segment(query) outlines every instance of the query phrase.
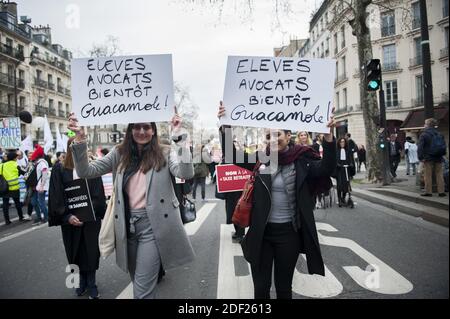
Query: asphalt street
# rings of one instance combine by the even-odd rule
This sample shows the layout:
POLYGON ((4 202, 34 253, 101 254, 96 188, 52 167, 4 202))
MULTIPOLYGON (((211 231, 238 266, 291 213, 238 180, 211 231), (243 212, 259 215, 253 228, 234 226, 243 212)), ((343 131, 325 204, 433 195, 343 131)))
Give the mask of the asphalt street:
MULTIPOLYGON (((323 209, 317 209, 315 213, 320 242, 326 268, 326 277, 306 275, 305 261, 303 257, 299 258, 293 284, 294 298, 449 298, 449 232, 446 228, 355 198, 356 204, 354 209, 334 207, 323 209)), ((236 299, 253 297, 251 275, 239 245, 231 240, 232 226, 225 224, 225 210, 223 201, 214 199, 214 187, 207 184, 207 201, 197 200, 197 220, 185 226, 196 253, 196 260, 189 265, 168 271, 158 288, 158 298, 188 299, 192 298, 205 299, 225 298, 236 299)), ((32 226, 30 222, 15 222, 7 226, 0 222, 0 298, 56 298, 71 299, 88 297, 75 297, 63 246, 60 228, 44 225, 32 226)), ((129 276, 121 271, 115 264, 115 256, 101 261, 97 276, 97 284, 102 298, 132 298, 132 292, 129 276)), ((18 217, 12 209, 12 218, 18 217)), ((273 288, 272 297, 276 296, 273 288)))

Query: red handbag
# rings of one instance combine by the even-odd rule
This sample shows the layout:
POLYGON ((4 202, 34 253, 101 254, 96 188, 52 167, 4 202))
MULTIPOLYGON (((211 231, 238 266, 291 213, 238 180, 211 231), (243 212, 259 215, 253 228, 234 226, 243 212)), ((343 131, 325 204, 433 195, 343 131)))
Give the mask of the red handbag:
POLYGON ((255 166, 252 174, 246 182, 241 196, 238 201, 233 213, 232 219, 232 223, 239 226, 244 228, 250 226, 251 212, 253 203, 252 198, 253 200, 254 181, 255 182, 256 173, 261 165, 262 164, 258 161, 255 166))

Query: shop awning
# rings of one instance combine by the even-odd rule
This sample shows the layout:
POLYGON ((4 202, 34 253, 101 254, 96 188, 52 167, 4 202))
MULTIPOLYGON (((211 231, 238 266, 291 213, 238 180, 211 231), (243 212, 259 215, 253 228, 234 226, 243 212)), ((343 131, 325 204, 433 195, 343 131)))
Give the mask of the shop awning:
MULTIPOLYGON (((406 118, 401 126, 400 130, 419 130, 424 128, 425 114, 424 109, 410 111, 406 118)), ((440 122, 443 120, 448 122, 448 113, 449 109, 448 104, 440 106, 434 108, 434 118, 440 122)))

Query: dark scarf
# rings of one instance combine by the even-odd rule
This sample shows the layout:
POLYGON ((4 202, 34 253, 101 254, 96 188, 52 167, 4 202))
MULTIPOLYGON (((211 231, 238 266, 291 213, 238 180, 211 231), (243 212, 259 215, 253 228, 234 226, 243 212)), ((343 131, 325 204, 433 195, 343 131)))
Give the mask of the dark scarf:
MULTIPOLYGON (((288 165, 303 157, 304 158, 310 161, 320 160, 321 158, 318 152, 309 146, 305 146, 297 144, 290 144, 289 149, 283 152, 278 152, 278 165, 288 165)), ((329 176, 324 176, 322 177, 314 178, 314 181, 307 179, 309 189, 314 198, 318 195, 328 192, 332 185, 331 180, 329 176)), ((270 150, 269 146, 266 150, 266 154, 269 155, 270 154, 270 150)))

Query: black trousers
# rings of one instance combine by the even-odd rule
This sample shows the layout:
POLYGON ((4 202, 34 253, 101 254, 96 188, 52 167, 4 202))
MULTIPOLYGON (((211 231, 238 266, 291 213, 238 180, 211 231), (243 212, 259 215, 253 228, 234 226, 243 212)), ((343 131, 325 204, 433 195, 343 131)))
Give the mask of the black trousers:
POLYGON ((292 299, 292 283, 295 267, 298 259, 300 248, 300 240, 299 233, 294 230, 291 222, 287 223, 268 223, 265 230, 262 246, 261 260, 259 265, 253 264, 251 266, 254 289, 254 295, 255 299, 270 299, 270 290, 272 282, 272 267, 274 264, 274 277, 277 299, 292 299))
POLYGON ((390 168, 392 176, 395 177, 397 176, 396 171, 400 162, 400 156, 391 156, 390 159, 390 168))
POLYGON ((18 190, 16 191, 10 191, 7 195, 7 197, 3 197, 3 213, 5 222, 9 222, 10 221, 9 212, 9 198, 12 197, 14 201, 19 218, 21 221, 23 218, 22 205, 20 201, 20 191, 18 190))

